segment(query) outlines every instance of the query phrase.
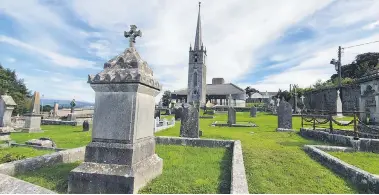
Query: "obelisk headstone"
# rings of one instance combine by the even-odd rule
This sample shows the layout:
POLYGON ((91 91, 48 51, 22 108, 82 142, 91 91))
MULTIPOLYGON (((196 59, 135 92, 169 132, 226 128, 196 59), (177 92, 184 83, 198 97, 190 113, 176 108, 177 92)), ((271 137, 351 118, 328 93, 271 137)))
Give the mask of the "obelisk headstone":
POLYGON ((43 132, 41 129, 41 119, 42 115, 40 113, 40 97, 39 92, 36 91, 33 96, 32 100, 32 104, 29 110, 29 113, 25 114, 24 113, 25 123, 24 127, 22 130, 22 132, 34 133, 39 132, 43 132))
POLYGON ((136 36, 140 36, 141 32, 136 30, 136 26, 131 24, 131 30, 125 33, 125 37, 130 37, 130 47, 122 53, 104 64, 104 70, 94 76, 89 76, 88 81, 95 92, 95 107, 92 134, 92 140, 86 147, 84 163, 79 166, 70 172, 68 180, 68 193, 84 194, 85 193, 97 194, 101 193, 110 194, 114 194, 137 193, 139 189, 146 185, 150 181, 162 173, 163 161, 155 152, 154 121, 155 98, 159 93, 161 86, 158 81, 154 79, 152 70, 145 61, 142 60, 139 54, 133 46, 136 36))
POLYGON ((342 118, 343 117, 342 108, 342 103, 341 99, 340 90, 337 90, 337 96, 336 105, 336 109, 337 115, 335 115, 339 118, 342 118))
POLYGON ((53 112, 53 116, 55 119, 58 115, 59 104, 56 102, 54 104, 53 112))

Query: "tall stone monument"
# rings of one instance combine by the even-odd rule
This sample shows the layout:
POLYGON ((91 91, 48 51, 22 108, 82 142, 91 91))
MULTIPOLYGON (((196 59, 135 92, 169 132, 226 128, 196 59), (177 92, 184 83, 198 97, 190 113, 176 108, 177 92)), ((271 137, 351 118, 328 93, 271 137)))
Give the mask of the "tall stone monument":
POLYGON ((76 121, 76 119, 75 112, 74 114, 76 103, 74 98, 70 103, 70 113, 68 115, 67 120, 70 121, 76 121))
MULTIPOLYGON (((232 124, 236 124, 236 112, 234 108, 233 108, 231 104, 229 104, 228 109, 228 120, 227 122, 229 126, 234 125, 232 124)), ((232 101, 232 97, 230 94, 229 97, 228 102, 231 102, 232 101)))
POLYGON ((291 130, 292 128, 292 108, 291 104, 283 100, 282 100, 279 105, 277 114, 278 116, 278 130, 283 129, 291 130))
POLYGON ((36 91, 33 96, 32 100, 32 104, 27 114, 24 114, 25 120, 25 125, 23 129, 22 128, 22 132, 34 133, 37 132, 43 132, 41 129, 41 119, 42 115, 40 113, 40 96, 39 92, 36 91))
POLYGON ((180 131, 180 137, 198 138, 200 137, 199 116, 199 110, 196 106, 198 105, 182 104, 181 122, 180 131))
POLYGON ((59 105, 56 101, 54 104, 53 113, 53 118, 56 118, 58 115, 59 105))
POLYGON ((340 92, 340 89, 338 89, 337 92, 337 96, 336 107, 337 115, 335 115, 339 118, 342 118, 343 117, 342 110, 342 104, 340 92))
POLYGON ((104 70, 94 76, 90 75, 88 81, 95 92, 95 106, 92 135, 92 140, 86 147, 84 163, 79 166, 70 172, 68 184, 68 193, 104 193, 108 194, 123 193, 137 193, 139 189, 146 185, 150 181, 162 173, 163 161, 155 152, 154 123, 153 115, 154 117, 155 98, 161 90, 161 86, 158 81, 154 79, 152 70, 145 61, 142 60, 139 54, 134 47, 135 38, 142 35, 141 31, 137 31, 135 25, 131 25, 131 30, 124 33, 125 37, 129 37, 130 47, 114 58, 104 64, 104 70))
MULTIPOLYGON (((11 119, 12 113, 16 105, 17 105, 11 96, 10 96, 5 93, 5 95, 1 95, 0 98, 0 135, 1 133, 0 137, 5 137, 9 138, 9 132, 13 131, 14 130, 11 126, 11 119)), ((1 138, 1 140, 4 140, 4 138, 1 138)))

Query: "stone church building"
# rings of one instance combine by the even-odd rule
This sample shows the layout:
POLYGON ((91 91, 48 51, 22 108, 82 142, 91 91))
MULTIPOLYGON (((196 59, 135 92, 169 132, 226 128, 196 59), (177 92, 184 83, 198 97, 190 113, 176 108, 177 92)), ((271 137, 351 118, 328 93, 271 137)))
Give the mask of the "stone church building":
POLYGON ((201 18, 200 15, 200 2, 199 4, 199 8, 196 31, 194 47, 190 46, 189 55, 188 80, 188 85, 186 89, 176 90, 173 92, 171 97, 173 101, 180 103, 185 102, 185 103, 190 102, 199 101, 200 105, 204 105, 209 101, 214 104, 219 105, 230 105, 236 106, 245 107, 246 95, 245 91, 237 86, 231 83, 225 83, 223 78, 212 78, 212 84, 206 84, 206 60, 207 54, 206 47, 204 47, 202 40, 201 18), (231 95, 232 102, 228 102, 229 95, 231 95))

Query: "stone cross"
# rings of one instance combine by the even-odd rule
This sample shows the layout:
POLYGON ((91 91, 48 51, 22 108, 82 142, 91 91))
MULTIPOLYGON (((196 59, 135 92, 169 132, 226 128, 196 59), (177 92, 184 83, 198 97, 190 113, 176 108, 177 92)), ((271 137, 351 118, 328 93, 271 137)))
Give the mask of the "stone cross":
POLYGON ((303 104, 304 104, 304 100, 305 98, 303 94, 300 98, 301 98, 303 104))
POLYGON ((136 37, 140 37, 142 36, 142 32, 140 30, 136 31, 137 27, 136 25, 130 25, 130 30, 128 32, 124 31, 124 36, 127 38, 129 38, 129 45, 130 47, 134 47, 134 45, 136 37))
POLYGON ((73 99, 70 104, 71 108, 71 109, 70 113, 74 113, 74 107, 76 106, 75 99, 73 99))
POLYGON ((232 105, 232 97, 230 93, 228 99, 229 107, 233 106, 232 105))

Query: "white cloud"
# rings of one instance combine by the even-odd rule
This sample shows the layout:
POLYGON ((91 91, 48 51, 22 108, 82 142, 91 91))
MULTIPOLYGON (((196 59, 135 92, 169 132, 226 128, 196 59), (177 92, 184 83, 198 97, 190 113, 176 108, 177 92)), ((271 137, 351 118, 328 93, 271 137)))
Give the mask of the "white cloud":
POLYGON ((379 20, 376 21, 371 23, 370 23, 367 25, 363 27, 363 29, 370 30, 374 29, 378 27, 379 27, 379 20))
POLYGON ((7 62, 12 63, 16 62, 16 59, 14 58, 9 58, 8 57, 7 62))
POLYGON ((71 68, 94 68, 94 62, 86 60, 71 57, 59 54, 39 48, 36 47, 10 37, 0 35, 0 42, 6 43, 20 48, 28 50, 30 52, 36 53, 48 59, 53 63, 60 66, 71 68))

